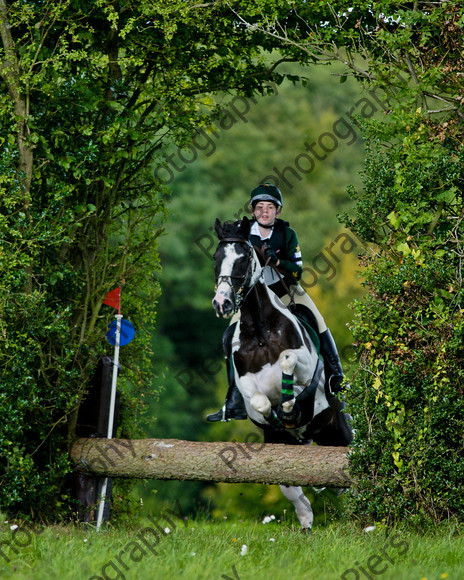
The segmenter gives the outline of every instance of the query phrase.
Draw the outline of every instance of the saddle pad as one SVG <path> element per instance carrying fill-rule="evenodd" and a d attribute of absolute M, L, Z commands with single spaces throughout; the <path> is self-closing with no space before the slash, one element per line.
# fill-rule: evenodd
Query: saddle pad
<path fill-rule="evenodd" d="M 320 347 L 320 340 L 318 334 L 305 318 L 297 313 L 293 314 L 308 333 L 313 343 L 319 358 L 321 358 Z"/>

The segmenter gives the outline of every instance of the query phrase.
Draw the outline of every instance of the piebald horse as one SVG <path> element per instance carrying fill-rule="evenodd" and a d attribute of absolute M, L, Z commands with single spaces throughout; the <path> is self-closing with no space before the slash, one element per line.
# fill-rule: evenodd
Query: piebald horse
<path fill-rule="evenodd" d="M 231 360 L 234 370 L 236 384 L 243 397 L 249 418 L 264 431 L 264 440 L 268 443 L 309 444 L 313 442 L 323 445 L 346 445 L 352 441 L 352 431 L 342 410 L 344 405 L 330 393 L 325 380 L 324 364 L 319 355 L 310 334 L 294 315 L 266 285 L 262 276 L 263 264 L 249 240 L 250 222 L 245 216 L 240 222 L 221 222 L 216 218 L 215 228 L 219 241 L 214 257 L 215 267 L 216 292 L 212 303 L 218 317 L 229 318 L 240 310 L 240 317 L 237 324 L 229 326 L 225 334 L 233 332 L 231 344 Z M 311 505 L 301 488 L 280 485 L 282 492 L 293 504 L 303 530 L 310 532 L 313 520 Z"/>

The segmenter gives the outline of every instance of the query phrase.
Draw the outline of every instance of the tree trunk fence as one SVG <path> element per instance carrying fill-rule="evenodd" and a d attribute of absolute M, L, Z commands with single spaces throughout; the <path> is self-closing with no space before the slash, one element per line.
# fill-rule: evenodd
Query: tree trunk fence
<path fill-rule="evenodd" d="M 94 377 L 89 385 L 89 392 L 79 411 L 76 426 L 76 438 L 70 450 L 70 457 L 74 467 L 72 493 L 78 504 L 77 516 L 80 521 L 91 522 L 96 521 L 96 510 L 99 504 L 103 482 L 108 483 L 103 518 L 106 522 L 110 517 L 111 491 L 111 478 L 136 478 L 162 480 L 180 480 L 237 483 L 252 483 L 344 488 L 351 486 L 348 465 L 348 448 L 308 445 L 267 444 L 255 441 L 235 442 L 199 442 L 171 439 L 108 439 L 101 436 L 107 429 L 113 360 L 107 356 L 100 360 Z M 117 404 L 114 423 L 117 427 L 119 403 Z"/>
<path fill-rule="evenodd" d="M 123 478 L 136 478 L 164 480 L 181 480 L 238 483 L 254 483 L 333 487 L 346 488 L 352 484 L 348 471 L 348 448 L 310 445 L 295 445 L 229 442 L 199 442 L 171 439 L 108 439 L 98 437 L 94 438 L 77 438 L 71 449 L 71 459 L 78 473 L 94 476 L 105 476 Z"/>

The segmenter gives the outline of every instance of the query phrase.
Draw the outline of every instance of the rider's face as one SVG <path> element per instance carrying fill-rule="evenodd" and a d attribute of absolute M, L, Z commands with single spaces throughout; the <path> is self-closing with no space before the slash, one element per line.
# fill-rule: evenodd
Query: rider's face
<path fill-rule="evenodd" d="M 279 215 L 279 211 L 275 204 L 271 202 L 265 201 L 261 201 L 256 204 L 254 209 L 253 214 L 257 221 L 265 225 L 273 225 L 277 216 Z"/>

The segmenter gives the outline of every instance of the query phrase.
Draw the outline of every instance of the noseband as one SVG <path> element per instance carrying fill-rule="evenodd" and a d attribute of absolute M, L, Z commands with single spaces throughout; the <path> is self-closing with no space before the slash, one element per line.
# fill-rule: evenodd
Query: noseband
<path fill-rule="evenodd" d="M 244 274 L 240 276 L 236 275 L 223 276 L 219 276 L 216 281 L 215 290 L 217 290 L 218 285 L 223 282 L 227 283 L 233 292 L 235 305 L 235 312 L 240 309 L 242 304 L 248 293 L 244 297 L 243 294 L 244 288 L 249 277 L 253 259 L 252 261 L 253 246 L 249 241 L 238 237 L 228 237 L 220 240 L 219 245 L 226 243 L 239 243 L 244 244 L 249 248 L 248 257 L 248 262 L 246 270 Z M 232 279 L 237 279 L 242 281 L 237 291 L 236 292 L 232 283 Z"/>

